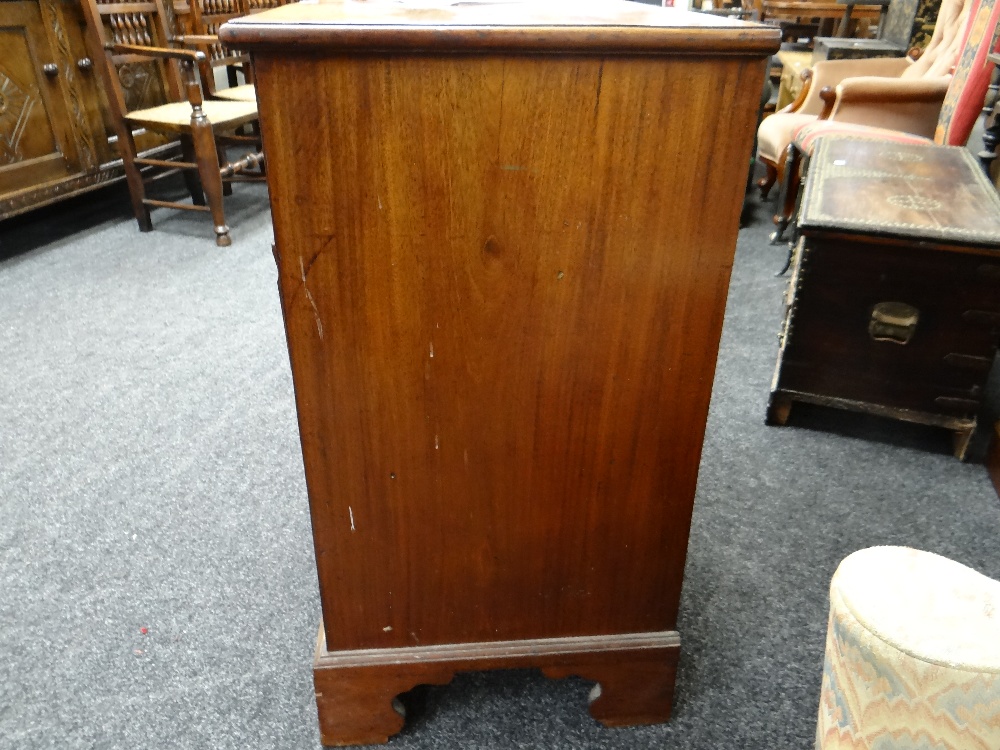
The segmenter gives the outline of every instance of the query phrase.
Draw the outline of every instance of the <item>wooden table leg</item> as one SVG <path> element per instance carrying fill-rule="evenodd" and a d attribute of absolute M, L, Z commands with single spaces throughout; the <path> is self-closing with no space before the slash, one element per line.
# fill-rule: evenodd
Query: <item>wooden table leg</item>
<path fill-rule="evenodd" d="M 846 3 L 844 13 L 839 25 L 836 36 L 841 38 L 845 38 L 849 36 L 849 30 L 853 7 L 853 3 Z"/>

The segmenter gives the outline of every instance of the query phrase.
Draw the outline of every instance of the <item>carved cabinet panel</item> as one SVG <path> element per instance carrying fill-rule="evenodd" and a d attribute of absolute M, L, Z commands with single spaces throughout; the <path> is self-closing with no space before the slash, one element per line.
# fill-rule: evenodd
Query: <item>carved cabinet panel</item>
<path fill-rule="evenodd" d="M 78 0 L 0 0 L 0 219 L 103 185 L 122 176 L 115 135 L 104 93 L 86 42 L 85 21 Z M 165 101 L 161 70 L 155 65 L 135 64 L 123 66 L 122 78 L 131 107 L 154 106 Z M 169 150 L 175 146 L 163 136 L 137 130 L 136 143 L 142 151 Z"/>
<path fill-rule="evenodd" d="M 2 3 L 3 20 L 0 26 L 0 114 L 0 192 L 9 192 L 35 184 L 72 175 L 80 171 L 76 147 L 68 128 L 69 119 L 59 82 L 62 65 L 47 40 L 38 4 L 27 1 Z"/>

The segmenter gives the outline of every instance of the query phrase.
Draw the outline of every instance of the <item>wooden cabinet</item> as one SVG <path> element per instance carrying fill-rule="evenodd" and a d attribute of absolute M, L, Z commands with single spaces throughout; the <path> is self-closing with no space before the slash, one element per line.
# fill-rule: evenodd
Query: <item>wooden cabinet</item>
<path fill-rule="evenodd" d="M 799 224 L 803 236 L 797 249 L 768 414 L 771 423 L 784 423 L 794 402 L 814 403 L 943 427 L 955 432 L 955 455 L 963 457 L 973 431 L 1000 336 L 1000 198 L 966 149 L 846 139 L 824 139 L 811 160 Z"/>
<path fill-rule="evenodd" d="M 677 616 L 698 467 L 765 63 L 780 41 L 776 29 L 629 3 L 373 2 L 293 4 L 226 24 L 221 38 L 254 56 L 274 225 L 279 282 L 295 386 L 324 617 L 314 669 L 322 739 L 330 745 L 383 741 L 403 726 L 391 699 L 418 684 L 445 682 L 457 671 L 535 666 L 554 678 L 576 673 L 601 684 L 590 712 L 606 725 L 652 723 L 668 719 L 679 647 Z"/>
<path fill-rule="evenodd" d="M 3 3 L 3 25 L 0 29 L 0 47 L 3 51 L 3 58 L 0 62 L 0 192 L 8 193 L 38 184 L 73 176 L 81 171 L 80 157 L 69 124 L 69 113 L 59 80 L 62 66 L 43 25 L 39 5 L 31 0 Z"/>
<path fill-rule="evenodd" d="M 123 175 L 103 92 L 85 41 L 83 14 L 77 0 L 0 0 L 0 219 L 97 187 Z M 129 97 L 149 106 L 162 102 L 164 94 L 161 71 L 153 64 L 124 65 L 123 76 Z M 175 146 L 163 137 L 139 131 L 136 136 L 141 149 L 148 151 L 171 151 Z"/>

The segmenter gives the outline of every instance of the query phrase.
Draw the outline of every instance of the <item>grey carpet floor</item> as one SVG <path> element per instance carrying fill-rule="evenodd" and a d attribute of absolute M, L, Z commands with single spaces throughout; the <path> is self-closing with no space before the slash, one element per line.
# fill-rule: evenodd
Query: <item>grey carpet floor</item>
<path fill-rule="evenodd" d="M 244 184 L 229 203 L 234 245 L 217 250 L 204 217 L 156 211 L 154 233 L 139 235 L 118 187 L 0 225 L 0 748 L 318 748 L 310 669 L 319 605 L 289 369 L 277 297 L 265 190 Z M 610 730 L 599 727 L 585 711 L 589 685 L 581 680 L 549 681 L 530 671 L 459 675 L 450 686 L 422 688 L 406 696 L 412 718 L 390 748 L 810 748 L 818 699 L 829 580 L 840 558 L 870 544 L 904 544 L 938 552 L 1000 579 L 1000 506 L 982 466 L 952 459 L 946 435 L 935 430 L 812 409 L 799 409 L 788 428 L 765 428 L 763 417 L 775 356 L 784 281 L 773 276 L 784 251 L 766 245 L 768 207 L 752 205 L 753 219 L 740 235 L 700 476 L 680 620 L 683 647 L 673 721 L 665 726 Z"/>

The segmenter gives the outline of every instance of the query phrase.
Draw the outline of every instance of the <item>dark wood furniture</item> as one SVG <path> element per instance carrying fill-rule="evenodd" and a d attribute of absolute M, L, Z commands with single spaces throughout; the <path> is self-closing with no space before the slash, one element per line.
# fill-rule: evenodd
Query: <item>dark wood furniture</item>
<path fill-rule="evenodd" d="M 883 10 L 879 21 L 877 39 L 859 39 L 843 38 L 847 35 L 840 32 L 836 38 L 824 37 L 814 38 L 814 61 L 824 60 L 868 58 L 873 57 L 903 57 L 911 48 L 911 42 L 914 36 L 919 0 L 878 0 Z M 848 10 L 844 12 L 849 16 L 853 4 L 845 0 L 841 0 L 847 4 Z M 849 17 L 842 21 L 842 30 L 849 25 Z"/>
<path fill-rule="evenodd" d="M 205 59 L 200 63 L 205 96 L 216 99 L 257 102 L 249 56 L 241 51 L 226 48 L 217 40 L 218 29 L 226 22 L 248 14 L 250 10 L 247 0 L 190 0 L 190 12 L 183 18 L 185 33 L 175 39 L 178 44 L 201 51 Z M 216 68 L 224 69 L 228 85 L 221 87 L 217 85 Z"/>
<path fill-rule="evenodd" d="M 819 142 L 811 161 L 799 219 L 800 237 L 786 301 L 786 314 L 767 414 L 769 423 L 784 424 L 794 402 L 808 402 L 943 427 L 955 432 L 955 454 L 962 459 L 976 424 L 977 413 L 1000 335 L 1000 198 L 971 155 L 963 148 L 893 143 L 844 138 L 825 138 Z"/>
<path fill-rule="evenodd" d="M 845 12 L 845 5 L 838 0 L 760 0 L 760 18 L 771 23 L 791 24 L 795 36 L 801 35 L 812 36 L 830 35 L 838 21 L 843 19 Z M 865 3 L 851 5 L 851 24 L 848 34 L 854 33 L 859 24 L 867 25 L 876 24 L 881 16 L 880 6 Z M 815 33 L 808 33 L 809 26 L 815 29 Z M 839 24 L 837 30 L 838 36 L 842 36 Z"/>
<path fill-rule="evenodd" d="M 844 7 L 843 15 L 837 28 L 836 36 L 840 38 L 845 38 L 850 37 L 852 17 L 856 5 L 859 4 L 858 0 L 835 0 Z M 865 0 L 864 4 L 869 7 L 878 6 L 879 10 L 878 29 L 881 30 L 886 18 L 891 0 Z"/>
<path fill-rule="evenodd" d="M 85 20 L 78 0 L 0 0 L 0 220 L 92 189 L 121 178 L 125 174 L 117 146 L 118 137 L 85 36 Z M 136 61 L 125 66 L 123 91 L 130 108 L 143 108 L 162 104 L 166 85 L 158 67 Z M 176 139 L 135 128 L 132 133 L 138 150 L 146 157 L 167 158 L 178 152 Z M 164 9 L 171 16 L 174 8 L 167 2 Z"/>
<path fill-rule="evenodd" d="M 224 182 L 244 178 L 263 179 L 257 169 L 262 162 L 262 154 L 253 150 L 234 161 L 226 160 L 223 143 L 256 145 L 256 138 L 234 135 L 233 130 L 257 121 L 256 102 L 204 100 L 199 70 L 207 61 L 203 52 L 169 47 L 172 42 L 161 0 L 140 0 L 128 3 L 83 0 L 90 44 L 108 99 L 134 211 L 140 231 L 152 231 L 151 206 L 209 212 L 212 218 L 217 246 L 229 246 L 231 241 L 223 205 Z M 152 62 L 159 66 L 167 85 L 167 103 L 144 109 L 130 109 L 121 80 L 121 66 L 137 62 Z M 147 197 L 146 182 L 151 178 L 141 173 L 143 168 L 182 170 L 192 197 L 190 204 Z M 184 158 L 167 160 L 140 156 L 132 134 L 135 127 L 180 138 Z"/>
<path fill-rule="evenodd" d="M 1000 420 L 993 425 L 993 432 L 988 451 L 986 465 L 994 487 L 1000 497 Z"/>
<path fill-rule="evenodd" d="M 576 674 L 601 683 L 590 711 L 607 726 L 659 722 L 669 718 L 679 642 L 677 615 L 697 473 L 765 60 L 779 47 L 776 29 L 625 2 L 575 6 L 520 3 L 399 3 L 294 4 L 224 25 L 220 39 L 253 55 L 268 165 L 280 290 L 295 386 L 323 609 L 314 673 L 322 741 L 327 744 L 379 743 L 403 727 L 392 698 L 418 684 L 447 682 L 456 671 L 535 666 L 553 678 Z"/>
<path fill-rule="evenodd" d="M 993 98 L 992 104 L 984 112 L 986 118 L 984 122 L 983 143 L 983 148 L 978 155 L 985 172 L 992 177 L 993 163 L 997 157 L 997 148 L 1000 143 L 1000 96 L 997 97 L 996 84 L 991 83 Z M 990 53 L 987 57 L 987 61 L 994 66 L 994 71 L 1000 64 L 1000 53 Z M 996 81 L 996 71 L 992 79 Z M 987 101 L 991 98 L 987 95 Z"/>

